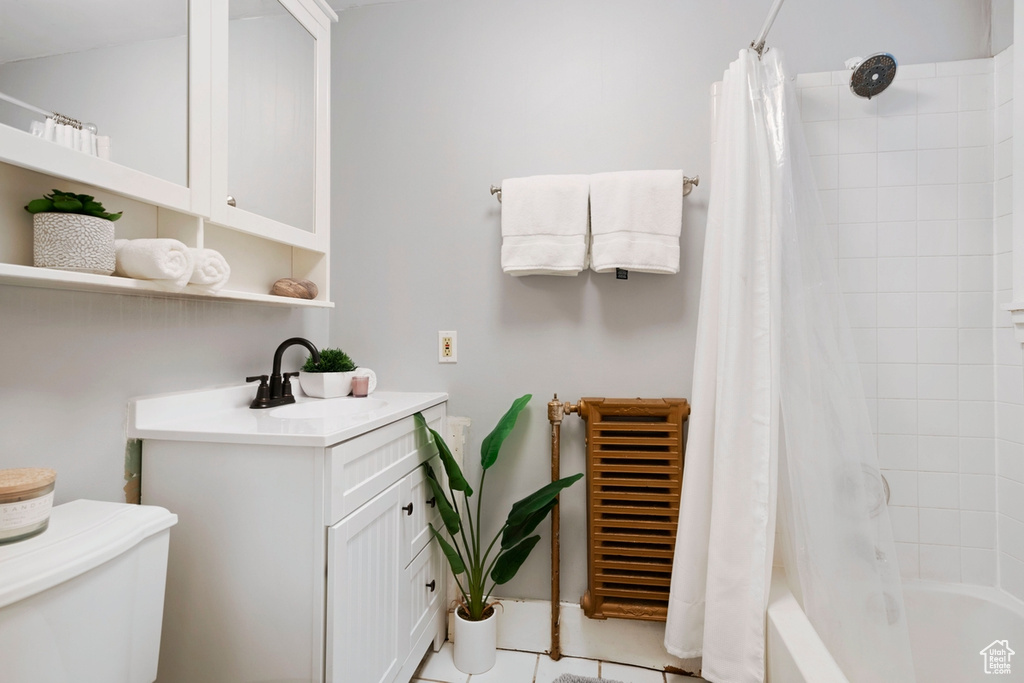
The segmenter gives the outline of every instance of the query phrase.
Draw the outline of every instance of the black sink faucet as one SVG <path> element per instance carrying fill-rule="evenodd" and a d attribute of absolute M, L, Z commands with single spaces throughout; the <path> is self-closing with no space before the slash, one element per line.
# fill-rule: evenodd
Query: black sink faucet
<path fill-rule="evenodd" d="M 295 337 L 286 340 L 279 345 L 274 355 L 272 373 L 269 377 L 269 386 L 267 375 L 259 375 L 246 378 L 246 382 L 261 381 L 256 396 L 250 405 L 252 409 L 268 408 L 296 402 L 291 387 L 291 378 L 297 376 L 298 372 L 281 374 L 281 364 L 284 351 L 292 345 L 302 345 L 309 350 L 315 363 L 320 363 L 320 353 L 311 342 L 303 338 Z"/>

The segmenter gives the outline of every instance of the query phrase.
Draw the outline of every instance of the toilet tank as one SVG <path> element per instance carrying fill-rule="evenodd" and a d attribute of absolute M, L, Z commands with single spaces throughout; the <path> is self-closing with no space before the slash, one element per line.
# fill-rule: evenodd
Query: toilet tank
<path fill-rule="evenodd" d="M 53 507 L 48 530 L 36 537 L 0 547 L 0 682 L 9 683 L 150 683 L 156 679 L 170 529 L 177 521 L 177 516 L 160 507 L 80 500 Z"/>

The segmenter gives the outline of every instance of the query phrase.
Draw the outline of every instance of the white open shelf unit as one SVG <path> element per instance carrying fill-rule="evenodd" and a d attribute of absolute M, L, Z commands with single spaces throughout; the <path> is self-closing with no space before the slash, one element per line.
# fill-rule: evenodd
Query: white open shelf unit
<path fill-rule="evenodd" d="M 337 16 L 320 0 L 281 0 L 281 4 L 313 38 L 315 94 L 315 219 L 307 231 L 223 203 L 227 187 L 227 100 L 224 92 L 214 92 L 212 84 L 227 82 L 228 0 L 192 0 L 188 4 L 188 186 L 61 146 L 0 123 L 0 285 L 10 285 L 180 299 L 202 299 L 302 307 L 333 308 L 329 295 L 330 248 L 329 101 L 330 24 Z M 125 212 L 114 228 L 118 238 L 129 238 L 174 237 L 189 246 L 217 249 L 231 266 L 232 274 L 225 288 L 213 295 L 187 288 L 175 292 L 159 282 L 33 267 L 32 218 L 23 208 L 27 202 L 55 189 L 93 195 L 111 212 Z M 314 281 L 320 292 L 314 300 L 269 295 L 275 281 L 287 277 Z"/>
<path fill-rule="evenodd" d="M 0 284 L 25 286 L 49 289 L 60 289 L 167 298 L 206 299 L 210 300 L 250 302 L 283 306 L 316 307 L 334 307 L 333 303 L 328 301 L 308 300 L 226 289 L 214 294 L 197 293 L 186 290 L 176 292 L 165 289 L 157 282 L 120 277 L 48 269 L 5 263 L 0 263 Z"/>

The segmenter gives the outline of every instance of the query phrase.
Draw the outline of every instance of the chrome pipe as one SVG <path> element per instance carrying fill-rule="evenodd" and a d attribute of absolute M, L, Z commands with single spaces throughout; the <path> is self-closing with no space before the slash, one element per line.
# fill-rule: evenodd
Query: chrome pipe
<path fill-rule="evenodd" d="M 754 49 L 760 57 L 765 49 L 765 41 L 782 5 L 785 0 L 774 0 L 767 17 L 757 37 L 751 42 L 750 47 Z"/>

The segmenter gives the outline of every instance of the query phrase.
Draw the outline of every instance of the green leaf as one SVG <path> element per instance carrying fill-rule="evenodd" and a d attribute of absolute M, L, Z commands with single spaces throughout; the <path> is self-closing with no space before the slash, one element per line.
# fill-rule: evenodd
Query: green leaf
<path fill-rule="evenodd" d="M 550 483 L 514 504 L 508 516 L 506 523 L 510 528 L 525 524 L 526 520 L 549 504 L 561 491 L 574 483 L 584 476 L 582 472 Z"/>
<path fill-rule="evenodd" d="M 429 466 L 426 466 L 428 483 L 436 500 L 437 507 L 447 530 L 453 537 L 461 530 L 461 521 L 459 515 L 448 500 L 436 479 L 434 472 Z"/>
<path fill-rule="evenodd" d="M 422 413 L 418 412 L 413 415 L 415 425 L 416 437 L 416 447 L 418 448 L 425 444 L 433 445 L 434 447 L 432 455 L 438 453 L 437 442 L 431 435 L 429 427 Z"/>
<path fill-rule="evenodd" d="M 557 503 L 557 499 L 553 498 L 546 505 L 528 516 L 520 523 L 513 526 L 506 526 L 502 534 L 501 543 L 501 548 L 505 550 L 514 546 L 530 535 L 547 516 Z"/>
<path fill-rule="evenodd" d="M 449 486 L 452 490 L 464 492 L 467 497 L 472 496 L 473 491 L 454 458 L 450 450 L 439 433 L 435 430 L 428 427 L 431 434 L 438 449 L 439 455 L 448 478 Z"/>
<path fill-rule="evenodd" d="M 481 448 L 481 461 L 483 469 L 487 470 L 493 465 L 497 458 L 502 444 L 514 427 L 519 414 L 532 398 L 532 394 L 526 394 L 513 402 L 508 411 L 504 414 L 490 434 L 483 440 Z"/>
<path fill-rule="evenodd" d="M 77 198 L 71 197 L 55 197 L 53 204 L 54 208 L 62 212 L 74 213 L 80 211 L 82 208 L 82 204 Z"/>
<path fill-rule="evenodd" d="M 418 429 L 428 430 L 437 448 L 448 479 L 448 485 L 452 490 L 464 492 L 467 497 L 472 496 L 473 491 L 444 440 L 438 432 L 430 427 L 421 413 L 416 413 L 414 417 Z"/>
<path fill-rule="evenodd" d="M 112 222 L 116 221 L 123 216 L 123 212 L 113 213 L 107 214 L 106 213 L 104 217 Z"/>
<path fill-rule="evenodd" d="M 539 534 L 526 539 L 512 548 L 503 552 L 498 558 L 490 575 L 491 579 L 498 585 L 506 583 L 514 577 L 540 539 Z"/>
<path fill-rule="evenodd" d="M 465 566 L 457 551 L 434 529 L 433 525 L 429 525 L 433 535 L 437 540 L 443 551 L 451 567 L 453 574 L 458 575 L 465 571 Z"/>
<path fill-rule="evenodd" d="M 53 211 L 53 203 L 50 199 L 43 198 L 31 200 L 25 208 L 28 212 L 35 214 L 36 213 Z"/>

